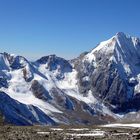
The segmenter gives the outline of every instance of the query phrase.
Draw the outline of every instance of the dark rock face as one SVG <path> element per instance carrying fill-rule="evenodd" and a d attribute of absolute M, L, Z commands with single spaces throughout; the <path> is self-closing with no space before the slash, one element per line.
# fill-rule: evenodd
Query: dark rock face
<path fill-rule="evenodd" d="M 34 76 L 31 70 L 26 68 L 27 67 L 23 68 L 23 77 L 27 83 L 28 82 L 29 82 L 33 80 Z"/>
<path fill-rule="evenodd" d="M 1 87 L 8 88 L 8 83 L 6 78 L 2 77 L 0 77 L 0 89 Z"/>
<path fill-rule="evenodd" d="M 8 60 L 9 64 L 12 64 L 13 60 L 14 62 L 14 57 L 9 54 L 5 52 L 3 54 L 4 58 L 6 58 Z"/>
<path fill-rule="evenodd" d="M 89 106 L 90 105 L 84 104 L 83 103 L 83 108 L 84 110 L 92 115 L 95 115 L 95 113 L 94 109 Z"/>
<path fill-rule="evenodd" d="M 92 73 L 94 70 L 94 66 L 87 62 L 82 62 L 82 61 L 84 57 L 87 53 L 84 53 L 80 55 L 81 56 L 76 59 L 72 61 L 74 61 L 73 64 L 74 62 L 74 67 L 77 71 L 78 72 L 77 76 L 78 82 L 79 92 L 83 94 L 85 94 L 89 91 L 91 87 L 90 84 L 91 80 L 90 78 L 86 79 L 85 77 L 91 77 Z"/>
<path fill-rule="evenodd" d="M 64 91 L 58 88 L 52 88 L 50 92 L 53 97 L 53 100 L 55 100 L 55 105 L 58 106 L 59 104 L 60 108 L 60 109 L 67 110 L 72 110 L 70 111 L 74 110 L 74 103 L 72 99 L 68 96 L 66 95 Z"/>
<path fill-rule="evenodd" d="M 27 62 L 28 62 L 24 57 L 20 56 L 17 56 L 14 58 L 13 59 L 10 66 L 12 69 L 19 69 L 24 68 Z"/>
<path fill-rule="evenodd" d="M 42 86 L 44 85 L 41 85 L 37 80 L 33 80 L 35 81 L 32 81 L 31 90 L 33 92 L 34 96 L 38 98 L 43 100 L 47 100 L 52 99 L 51 96 L 50 96 L 48 91 Z"/>
<path fill-rule="evenodd" d="M 121 105 L 116 108 L 113 108 L 112 111 L 116 113 L 121 113 L 119 114 L 124 113 L 130 113 L 128 112 L 135 111 L 136 112 L 140 110 L 140 95 L 139 94 L 132 97 L 132 98 L 126 101 L 121 104 L 119 104 Z"/>
<path fill-rule="evenodd" d="M 86 96 L 86 95 L 90 89 L 91 90 L 93 95 L 97 98 L 103 102 L 108 106 L 111 107 L 110 105 L 120 106 L 126 102 L 128 101 L 128 89 L 129 87 L 126 81 L 123 80 L 120 76 L 115 64 L 112 63 L 112 64 L 104 58 L 105 59 L 101 59 L 98 61 L 96 61 L 100 66 L 96 68 L 91 64 L 87 62 L 81 63 L 75 66 L 78 72 L 77 78 L 78 76 L 78 81 L 79 91 Z M 85 81 L 84 77 L 88 77 L 87 81 L 86 79 Z M 127 107 L 126 108 L 127 110 Z"/>
<path fill-rule="evenodd" d="M 115 68 L 107 67 L 106 67 L 107 65 L 106 64 L 104 68 L 104 66 L 100 67 L 97 68 L 95 72 L 92 73 L 91 80 L 91 88 L 93 92 L 96 91 L 95 93 L 92 93 L 96 96 L 103 100 L 115 105 L 118 105 L 124 102 L 127 98 L 127 86 L 123 80 L 122 80 L 117 71 Z"/>

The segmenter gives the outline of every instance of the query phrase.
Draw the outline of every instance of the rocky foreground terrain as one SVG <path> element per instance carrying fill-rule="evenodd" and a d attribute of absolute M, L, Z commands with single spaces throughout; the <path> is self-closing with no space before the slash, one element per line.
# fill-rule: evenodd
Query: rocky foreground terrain
<path fill-rule="evenodd" d="M 82 126 L 77 128 L 78 127 L 71 126 L 67 127 L 69 126 L 54 127 L 36 126 L 29 127 L 25 126 L 26 127 L 5 126 L 1 126 L 0 129 L 0 140 L 71 140 L 103 140 L 131 140 L 140 139 L 140 129 L 136 128 L 109 128 L 96 126 L 92 127 L 86 127 Z"/>

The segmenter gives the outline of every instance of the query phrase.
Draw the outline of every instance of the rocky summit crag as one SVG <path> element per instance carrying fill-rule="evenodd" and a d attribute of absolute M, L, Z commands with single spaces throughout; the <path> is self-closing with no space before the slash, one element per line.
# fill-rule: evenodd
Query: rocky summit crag
<path fill-rule="evenodd" d="M 66 60 L 55 55 L 45 56 L 34 62 L 29 62 L 26 58 L 6 53 L 0 53 L 0 111 L 4 117 L 4 122 L 17 125 L 33 125 L 38 124 L 42 125 L 73 124 L 101 124 L 118 121 L 139 121 L 140 117 L 140 42 L 139 38 L 128 36 L 121 32 L 119 32 L 109 40 L 102 42 L 89 52 L 82 53 L 79 57 L 72 60 Z"/>

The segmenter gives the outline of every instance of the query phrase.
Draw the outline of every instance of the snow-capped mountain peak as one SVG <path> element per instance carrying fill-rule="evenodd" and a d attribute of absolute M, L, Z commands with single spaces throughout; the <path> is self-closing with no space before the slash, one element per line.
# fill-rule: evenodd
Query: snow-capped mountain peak
<path fill-rule="evenodd" d="M 6 121 L 11 123 L 28 125 L 37 124 L 54 124 L 58 123 L 73 124 L 86 124 L 107 122 L 118 118 L 118 113 L 124 113 L 124 119 L 126 114 L 132 110 L 140 110 L 140 94 L 140 42 L 139 38 L 129 36 L 121 32 L 120 32 L 109 39 L 98 44 L 96 48 L 87 53 L 84 53 L 74 60 L 69 61 L 54 55 L 45 56 L 34 62 L 28 61 L 25 57 L 13 55 L 5 53 L 0 54 L 0 101 L 0 110 L 6 118 Z M 29 115 L 25 114 L 29 112 Z"/>
<path fill-rule="evenodd" d="M 104 57 L 104 54 L 106 57 L 110 57 L 110 61 L 113 57 L 117 57 L 118 60 L 119 58 L 119 62 L 121 58 L 122 60 L 122 57 L 126 57 L 128 54 L 129 58 L 131 55 L 137 56 L 140 56 L 140 39 L 136 37 L 132 37 L 123 33 L 124 32 L 117 32 L 119 33 L 115 33 L 117 34 L 106 41 L 104 41 L 100 43 L 90 52 L 85 56 L 85 59 L 91 61 L 89 62 L 94 61 L 95 61 L 96 58 L 96 54 L 100 55 L 98 53 Z"/>

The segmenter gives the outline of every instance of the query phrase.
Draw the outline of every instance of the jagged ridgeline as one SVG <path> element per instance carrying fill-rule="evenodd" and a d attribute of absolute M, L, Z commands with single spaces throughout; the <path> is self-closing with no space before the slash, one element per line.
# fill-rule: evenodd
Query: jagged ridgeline
<path fill-rule="evenodd" d="M 126 35 L 120 32 L 108 40 L 100 43 L 89 52 L 82 53 L 80 56 L 72 60 L 66 60 L 55 55 L 44 56 L 36 61 L 31 62 L 24 57 L 6 53 L 0 53 L 0 110 L 5 118 L 5 121 L 11 124 L 20 125 L 32 125 L 37 124 L 46 125 L 69 124 L 102 124 L 117 121 L 139 121 L 140 99 L 140 42 L 139 38 Z"/>

